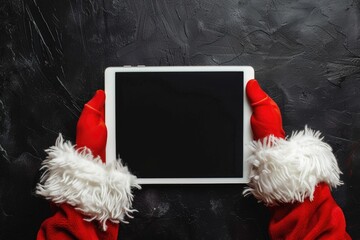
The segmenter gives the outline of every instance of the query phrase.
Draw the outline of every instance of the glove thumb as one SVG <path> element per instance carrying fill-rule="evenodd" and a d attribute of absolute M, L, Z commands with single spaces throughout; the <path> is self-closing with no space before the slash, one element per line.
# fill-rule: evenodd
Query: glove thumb
<path fill-rule="evenodd" d="M 102 90 L 97 90 L 94 96 L 89 102 L 85 104 L 85 106 L 101 114 L 102 119 L 104 120 L 104 115 L 105 107 L 104 109 L 105 103 L 105 92 Z"/>
<path fill-rule="evenodd" d="M 246 88 L 246 93 L 249 100 L 251 106 L 254 106 L 268 98 L 268 96 L 261 88 L 257 81 L 258 80 L 253 79 L 253 80 L 248 81 Z"/>

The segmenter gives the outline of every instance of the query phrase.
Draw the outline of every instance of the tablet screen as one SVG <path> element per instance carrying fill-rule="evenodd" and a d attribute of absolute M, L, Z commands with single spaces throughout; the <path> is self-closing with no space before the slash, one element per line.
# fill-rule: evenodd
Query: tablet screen
<path fill-rule="evenodd" d="M 244 84 L 242 72 L 116 72 L 115 80 L 116 128 L 116 153 L 135 175 L 140 178 L 243 178 L 243 94 Z"/>

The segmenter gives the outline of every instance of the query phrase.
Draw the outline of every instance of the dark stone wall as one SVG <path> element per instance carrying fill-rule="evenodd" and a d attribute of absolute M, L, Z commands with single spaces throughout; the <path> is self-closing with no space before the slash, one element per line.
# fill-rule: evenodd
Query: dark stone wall
<path fill-rule="evenodd" d="M 258 81 L 282 109 L 285 132 L 302 129 L 306 125 L 323 132 L 324 140 L 332 146 L 341 168 L 344 185 L 333 191 L 334 197 L 345 213 L 349 233 L 355 239 L 360 239 L 360 0 L 321 0 L 317 1 L 263 0 L 236 1 L 196 0 L 101 0 L 0 0 L 0 239 L 34 239 L 41 222 L 51 214 L 46 201 L 34 195 L 34 189 L 39 177 L 39 166 L 45 155 L 44 150 L 53 144 L 60 131 L 68 139 L 74 141 L 76 123 L 84 103 L 91 98 L 96 89 L 103 88 L 103 72 L 107 66 L 138 65 L 250 65 L 254 67 Z M 208 240 L 229 239 L 267 239 L 268 210 L 251 198 L 242 197 L 243 185 L 201 185 L 189 186 L 175 185 L 171 186 L 145 186 L 142 191 L 137 191 L 134 205 L 139 211 L 129 225 L 121 224 L 119 239 L 169 239 L 173 240 L 200 239 Z"/>

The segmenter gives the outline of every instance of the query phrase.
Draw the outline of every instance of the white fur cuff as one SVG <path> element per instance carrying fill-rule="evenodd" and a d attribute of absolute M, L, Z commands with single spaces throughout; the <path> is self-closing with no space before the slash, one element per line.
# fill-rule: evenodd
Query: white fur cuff
<path fill-rule="evenodd" d="M 253 141 L 250 146 L 252 154 L 248 160 L 250 165 L 250 178 L 249 187 L 244 190 L 244 195 L 253 194 L 259 201 L 263 202 L 267 205 L 275 205 L 279 203 L 285 203 L 302 202 L 308 197 L 313 201 L 313 195 L 316 185 L 321 182 L 325 182 L 331 186 L 335 187 L 342 184 L 339 178 L 341 172 L 339 168 L 335 157 L 330 146 L 324 142 L 320 136 L 320 132 L 316 132 L 305 127 L 305 130 L 293 133 L 289 139 L 282 139 L 271 136 L 261 141 Z"/>
<path fill-rule="evenodd" d="M 100 157 L 94 158 L 90 151 L 85 148 L 80 151 L 75 150 L 74 146 L 69 142 L 65 142 L 60 134 L 55 145 L 46 150 L 48 154 L 47 158 L 43 161 L 41 169 L 45 170 L 36 188 L 36 193 L 57 204 L 66 203 L 74 207 L 88 217 L 86 221 L 98 220 L 103 225 L 103 229 L 106 230 L 106 221 L 108 220 L 117 223 L 124 220 L 125 215 L 129 216 L 133 212 L 132 205 L 133 196 L 131 190 L 132 187 L 141 188 L 136 182 L 136 177 L 129 172 L 128 168 L 122 165 L 120 161 L 114 161 L 109 164 L 102 163 Z"/>

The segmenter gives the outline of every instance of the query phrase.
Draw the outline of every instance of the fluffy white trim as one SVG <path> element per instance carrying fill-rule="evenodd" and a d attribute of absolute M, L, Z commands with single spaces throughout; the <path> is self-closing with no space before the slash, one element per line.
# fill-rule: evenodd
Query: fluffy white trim
<path fill-rule="evenodd" d="M 342 184 L 339 178 L 341 172 L 339 168 L 335 157 L 330 146 L 324 142 L 320 136 L 320 132 L 316 132 L 306 127 L 305 130 L 293 133 L 290 138 L 286 139 L 277 138 L 273 136 L 266 138 L 261 141 L 253 141 L 250 145 L 252 154 L 248 160 L 250 164 L 250 181 L 247 188 L 243 193 L 244 195 L 253 194 L 259 201 L 263 202 L 267 205 L 275 205 L 279 203 L 284 203 L 303 202 L 306 197 L 313 201 L 313 196 L 316 185 L 321 182 L 325 182 L 331 186 L 335 187 Z"/>
<path fill-rule="evenodd" d="M 88 217 L 84 220 L 91 221 L 97 219 L 102 225 L 104 230 L 106 230 L 106 221 L 109 220 L 116 223 L 124 222 L 125 215 L 129 216 L 133 212 L 132 205 L 133 196 L 131 190 L 132 187 L 140 188 L 136 181 L 136 177 L 129 172 L 128 168 L 122 165 L 120 161 L 114 161 L 109 164 L 104 164 L 99 157 L 94 158 L 89 149 L 83 148 L 77 151 L 69 141 L 65 142 L 60 134 L 56 141 L 55 145 L 46 150 L 48 157 L 43 161 L 41 169 L 45 170 L 36 188 L 36 193 L 58 204 L 63 203 L 67 203 L 74 207 Z"/>

